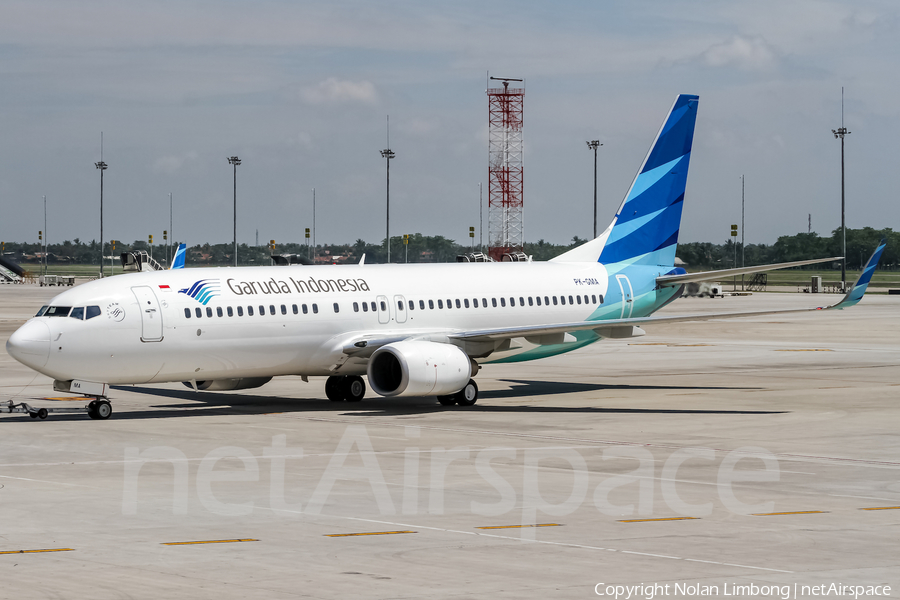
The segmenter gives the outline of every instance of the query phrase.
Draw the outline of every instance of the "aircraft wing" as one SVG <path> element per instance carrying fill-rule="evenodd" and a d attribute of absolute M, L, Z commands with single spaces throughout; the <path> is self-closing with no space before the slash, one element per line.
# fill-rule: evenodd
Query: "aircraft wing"
<path fill-rule="evenodd" d="M 740 275 L 794 267 L 842 260 L 843 257 L 833 257 L 829 258 L 816 259 L 737 268 L 703 272 L 658 276 L 656 280 L 658 286 L 669 286 L 692 282 L 710 281 Z"/>

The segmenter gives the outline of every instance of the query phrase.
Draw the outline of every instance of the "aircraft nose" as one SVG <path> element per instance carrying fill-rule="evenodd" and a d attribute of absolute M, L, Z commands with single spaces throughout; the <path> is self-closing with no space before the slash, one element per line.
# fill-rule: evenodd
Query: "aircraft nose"
<path fill-rule="evenodd" d="M 49 327 L 46 323 L 36 320 L 31 320 L 23 325 L 11 335 L 7 342 L 6 347 L 8 354 L 20 362 L 34 369 L 38 370 L 45 366 L 49 357 L 51 336 Z"/>

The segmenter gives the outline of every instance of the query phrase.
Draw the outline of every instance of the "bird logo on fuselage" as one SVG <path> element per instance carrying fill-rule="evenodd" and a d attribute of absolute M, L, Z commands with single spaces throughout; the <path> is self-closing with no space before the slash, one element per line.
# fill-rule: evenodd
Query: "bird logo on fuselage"
<path fill-rule="evenodd" d="M 178 293 L 187 295 L 193 298 L 203 305 L 205 305 L 213 298 L 220 295 L 220 281 L 216 279 L 197 280 L 190 288 L 181 289 Z"/>

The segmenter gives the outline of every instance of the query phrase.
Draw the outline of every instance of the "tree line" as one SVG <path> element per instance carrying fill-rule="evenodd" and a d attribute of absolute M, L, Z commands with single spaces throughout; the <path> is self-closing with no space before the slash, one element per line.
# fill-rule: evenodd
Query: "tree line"
<path fill-rule="evenodd" d="M 704 242 L 678 243 L 677 255 L 691 270 L 728 268 L 743 265 L 747 266 L 841 256 L 842 242 L 840 229 L 835 229 L 829 237 L 822 237 L 813 232 L 780 237 L 774 244 L 742 244 L 730 240 L 723 244 Z M 300 243 L 276 244 L 274 251 L 267 246 L 238 245 L 238 256 L 240 265 L 271 265 L 271 254 L 293 254 L 316 259 L 316 263 L 357 263 L 364 254 L 366 263 L 387 263 L 387 251 L 383 240 L 377 245 L 358 238 L 353 244 L 319 244 L 315 249 Z M 457 256 L 481 249 L 477 246 L 460 244 L 442 236 L 427 236 L 413 233 L 404 245 L 403 236 L 391 237 L 390 263 L 455 262 Z M 870 227 L 858 229 L 847 229 L 847 269 L 860 269 L 881 239 L 886 239 L 888 245 L 881 260 L 880 269 L 897 269 L 900 256 L 900 233 L 889 228 L 877 230 Z M 98 241 L 85 242 L 77 239 L 47 246 L 49 264 L 98 264 L 100 257 Z M 234 244 L 205 244 L 189 246 L 185 263 L 190 266 L 221 266 L 233 264 Z M 546 261 L 587 241 L 576 236 L 567 244 L 554 244 L 541 240 L 525 244 L 524 252 L 537 261 Z M 38 243 L 23 243 L 7 242 L 2 244 L 2 251 L 5 256 L 23 264 L 39 263 L 42 249 Z M 150 245 L 140 240 L 127 245 L 117 241 L 114 250 L 110 242 L 104 242 L 104 256 L 135 250 L 152 251 L 153 258 L 165 263 L 167 252 L 165 244 Z M 838 261 L 810 267 L 816 269 L 841 269 Z"/>

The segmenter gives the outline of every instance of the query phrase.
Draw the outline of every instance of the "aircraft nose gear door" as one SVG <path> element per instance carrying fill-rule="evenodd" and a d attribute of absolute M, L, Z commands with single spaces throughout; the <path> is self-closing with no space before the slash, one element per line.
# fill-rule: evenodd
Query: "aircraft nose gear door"
<path fill-rule="evenodd" d="M 152 288 L 148 286 L 131 287 L 138 302 L 139 308 L 141 312 L 142 328 L 141 340 L 144 342 L 157 342 L 163 340 L 163 328 L 162 317 L 159 303 Z"/>
<path fill-rule="evenodd" d="M 621 318 L 629 318 L 632 316 L 633 304 L 633 291 L 630 281 L 626 275 L 618 274 L 616 278 L 622 294 L 622 309 Z"/>

